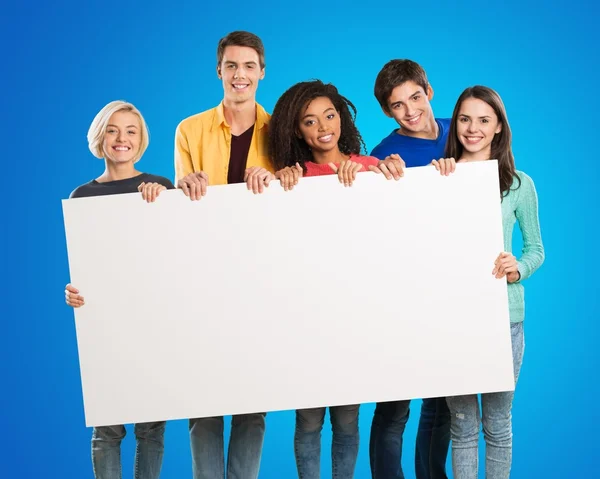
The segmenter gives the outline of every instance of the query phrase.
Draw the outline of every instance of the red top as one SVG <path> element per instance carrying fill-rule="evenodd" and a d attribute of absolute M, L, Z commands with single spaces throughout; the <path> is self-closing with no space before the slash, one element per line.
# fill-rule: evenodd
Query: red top
<path fill-rule="evenodd" d="M 318 164 L 314 162 L 306 162 L 305 164 L 306 168 L 305 177 L 335 174 L 334 170 L 327 164 Z M 360 171 L 369 171 L 368 166 L 376 166 L 380 162 L 377 158 L 370 156 L 366 156 L 351 154 L 349 160 L 364 165 Z M 338 166 L 339 166 L 339 163 L 334 163 Z"/>

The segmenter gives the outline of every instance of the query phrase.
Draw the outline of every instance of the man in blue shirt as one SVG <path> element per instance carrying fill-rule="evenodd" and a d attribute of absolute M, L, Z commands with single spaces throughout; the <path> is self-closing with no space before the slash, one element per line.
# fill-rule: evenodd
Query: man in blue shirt
<path fill-rule="evenodd" d="M 374 148 L 370 154 L 382 160 L 393 154 L 400 155 L 408 167 L 423 166 L 431 164 L 431 160 L 436 160 L 444 157 L 444 152 L 450 124 L 450 119 L 435 119 L 430 102 L 433 97 L 433 90 L 422 67 L 411 60 L 390 60 L 379 73 L 376 79 L 374 93 L 383 111 L 387 116 L 395 120 L 401 128 L 395 129 Z"/>
<path fill-rule="evenodd" d="M 397 122 L 400 128 L 395 129 L 374 148 L 371 155 L 380 159 L 403 159 L 407 167 L 425 166 L 438 159 L 443 158 L 451 119 L 435 119 L 430 102 L 433 97 L 433 90 L 422 67 L 411 60 L 392 60 L 385 65 L 376 78 L 374 93 L 384 113 Z M 396 401 L 377 404 L 372 425 L 370 441 L 370 460 L 373 479 L 404 479 L 401 463 L 403 433 L 409 414 L 409 401 Z M 450 438 L 450 414 L 444 398 L 429 398 L 423 400 L 417 436 L 415 464 L 417 479 L 447 479 L 445 468 Z"/>

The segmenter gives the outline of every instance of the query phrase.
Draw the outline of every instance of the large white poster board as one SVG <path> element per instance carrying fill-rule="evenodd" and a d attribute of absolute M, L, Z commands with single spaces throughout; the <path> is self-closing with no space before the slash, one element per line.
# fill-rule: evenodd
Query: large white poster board
<path fill-rule="evenodd" d="M 455 174 L 443 178 L 431 167 L 409 169 L 401 181 L 387 181 L 380 175 L 361 173 L 351 189 L 339 185 L 336 177 L 304 178 L 291 193 L 274 184 L 262 195 L 252 195 L 243 185 L 213 186 L 200 202 L 192 202 L 179 191 L 164 191 L 153 205 L 145 203 L 139 194 L 65 200 L 63 204 L 71 280 L 86 298 L 85 306 L 75 311 L 78 346 L 87 425 L 104 425 L 497 391 L 514 389 L 506 283 L 491 276 L 494 260 L 503 249 L 501 210 L 496 161 L 459 165 Z"/>

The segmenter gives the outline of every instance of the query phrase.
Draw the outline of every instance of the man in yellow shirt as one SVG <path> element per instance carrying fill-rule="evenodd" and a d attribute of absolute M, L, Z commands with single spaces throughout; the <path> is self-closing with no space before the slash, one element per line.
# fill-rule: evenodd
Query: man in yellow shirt
<path fill-rule="evenodd" d="M 193 200 L 197 200 L 206 194 L 206 186 L 245 182 L 257 194 L 274 178 L 273 171 L 267 152 L 269 114 L 254 100 L 258 83 L 265 75 L 265 65 L 264 48 L 261 39 L 249 32 L 237 31 L 229 34 L 220 40 L 217 51 L 217 76 L 223 81 L 224 97 L 221 103 L 216 107 L 183 120 L 177 127 L 175 142 L 175 165 L 177 186 Z M 254 479 L 258 477 L 265 427 L 265 413 L 234 415 L 232 419 L 227 466 L 227 477 L 233 479 Z M 224 458 L 223 417 L 189 419 L 189 426 L 194 479 L 219 479 L 225 477 Z"/>
<path fill-rule="evenodd" d="M 257 86 L 265 74 L 265 62 L 264 47 L 260 38 L 249 32 L 237 31 L 229 34 L 220 40 L 217 51 L 217 75 L 223 82 L 224 97 L 221 103 L 216 107 L 185 119 L 177 127 L 175 141 L 175 166 L 177 186 L 193 199 L 200 199 L 206 192 L 206 186 L 245 182 L 255 193 L 262 192 L 263 188 L 273 177 L 273 168 L 267 153 L 269 114 L 255 100 Z"/>

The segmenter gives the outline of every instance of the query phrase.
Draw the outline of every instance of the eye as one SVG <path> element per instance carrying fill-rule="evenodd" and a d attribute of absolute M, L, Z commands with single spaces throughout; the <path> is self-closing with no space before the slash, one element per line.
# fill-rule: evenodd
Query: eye
<path fill-rule="evenodd" d="M 335 114 L 333 113 L 331 113 L 327 115 L 327 119 L 330 120 L 334 118 L 335 116 Z"/>
<path fill-rule="evenodd" d="M 416 95 L 413 97 L 413 101 L 418 101 L 421 97 L 420 95 Z"/>
<path fill-rule="evenodd" d="M 235 68 L 235 65 L 232 64 L 228 64 L 226 67 L 226 68 L 231 69 Z"/>
<path fill-rule="evenodd" d="M 489 120 L 484 118 L 481 122 L 485 124 L 489 123 Z"/>
<path fill-rule="evenodd" d="M 313 120 L 308 120 L 304 122 L 304 125 L 307 126 L 311 126 L 316 122 Z"/>
<path fill-rule="evenodd" d="M 111 133 L 109 134 L 116 133 L 116 130 L 114 128 L 110 128 L 106 130 L 106 133 Z"/>
<path fill-rule="evenodd" d="M 128 134 L 133 135 L 135 135 L 137 132 L 133 130 L 129 130 L 128 133 Z"/>
<path fill-rule="evenodd" d="M 255 67 L 255 65 L 254 64 L 251 64 L 247 65 L 247 68 L 250 69 L 254 69 Z"/>
<path fill-rule="evenodd" d="M 460 122 L 465 123 L 469 121 L 468 118 L 464 117 L 460 117 L 459 120 Z"/>

